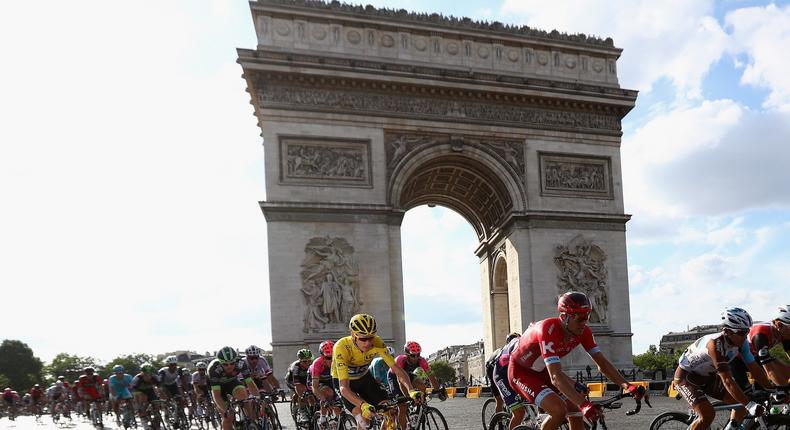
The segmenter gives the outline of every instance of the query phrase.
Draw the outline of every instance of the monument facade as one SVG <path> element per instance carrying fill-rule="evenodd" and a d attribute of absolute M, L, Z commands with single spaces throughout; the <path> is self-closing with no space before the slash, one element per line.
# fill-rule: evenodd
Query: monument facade
<path fill-rule="evenodd" d="M 400 224 L 406 210 L 424 204 L 438 204 L 455 210 L 472 225 L 477 235 L 484 311 L 484 342 L 487 353 L 501 345 L 508 332 L 525 330 L 530 322 L 556 314 L 556 297 L 567 290 L 583 290 L 596 302 L 591 324 L 604 351 L 618 367 L 631 366 L 631 335 L 625 237 L 620 150 L 622 118 L 633 108 L 638 93 L 619 87 L 616 64 L 621 51 L 609 40 L 448 17 L 309 0 L 260 0 L 250 3 L 258 42 L 256 49 L 238 49 L 238 55 L 264 141 L 267 197 L 260 204 L 267 222 L 273 343 L 275 370 L 280 376 L 300 348 L 346 335 L 348 317 L 360 311 L 375 315 L 383 339 L 399 347 L 405 340 Z M 584 367 L 589 359 L 579 353 L 568 356 L 566 365 Z"/>

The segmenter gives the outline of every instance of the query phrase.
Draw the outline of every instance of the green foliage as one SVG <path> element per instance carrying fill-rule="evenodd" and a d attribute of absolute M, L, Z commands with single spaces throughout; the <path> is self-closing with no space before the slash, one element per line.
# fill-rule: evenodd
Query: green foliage
<path fill-rule="evenodd" d="M 455 369 L 451 367 L 447 361 L 441 360 L 437 360 L 429 364 L 430 374 L 434 375 L 438 380 L 439 382 L 452 387 L 456 382 L 457 379 Z M 423 374 L 422 369 L 418 369 L 418 371 L 422 373 L 418 376 L 427 377 Z"/>
<path fill-rule="evenodd" d="M 0 390 L 1 390 L 7 387 L 10 387 L 11 384 L 9 378 L 2 374 L 0 374 Z"/>
<path fill-rule="evenodd" d="M 35 383 L 43 383 L 42 372 L 43 364 L 39 358 L 35 357 L 30 347 L 26 344 L 18 340 L 13 340 L 5 339 L 0 346 L 0 373 L 6 377 L 9 385 L 18 391 L 27 390 Z"/>
<path fill-rule="evenodd" d="M 112 367 L 119 364 L 125 367 L 125 373 L 132 375 L 139 373 L 141 365 L 147 362 L 151 362 L 157 369 L 165 365 L 160 360 L 156 360 L 153 355 L 137 353 L 139 354 L 130 354 L 117 357 L 104 366 L 105 372 L 109 375 L 112 371 Z"/>
<path fill-rule="evenodd" d="M 781 362 L 785 365 L 790 366 L 790 360 L 788 359 L 788 355 L 785 351 L 781 343 L 780 343 L 771 348 L 769 352 L 772 357 Z"/>
<path fill-rule="evenodd" d="M 633 361 L 634 365 L 641 369 L 646 370 L 673 369 L 676 367 L 678 358 L 683 350 L 679 350 L 674 354 L 669 354 L 664 352 L 658 351 L 655 345 L 650 345 L 648 350 L 645 353 L 633 356 Z"/>
<path fill-rule="evenodd" d="M 75 355 L 70 355 L 66 353 L 60 353 L 54 357 L 51 363 L 47 365 L 44 369 L 48 381 L 53 381 L 59 376 L 64 376 L 68 382 L 74 381 L 83 373 L 83 369 L 87 367 L 92 367 L 96 370 L 97 374 L 101 374 L 103 369 L 93 357 L 82 357 Z"/>

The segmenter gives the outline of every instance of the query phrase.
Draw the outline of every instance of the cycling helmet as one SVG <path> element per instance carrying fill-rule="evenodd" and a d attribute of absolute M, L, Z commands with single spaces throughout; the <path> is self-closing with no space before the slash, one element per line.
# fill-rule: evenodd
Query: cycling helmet
<path fill-rule="evenodd" d="M 377 327 L 375 319 L 371 315 L 365 314 L 357 314 L 352 317 L 349 323 L 349 328 L 354 335 L 365 337 L 374 336 L 377 331 Z"/>
<path fill-rule="evenodd" d="M 11 388 L 8 388 L 8 387 L 4 389 L 4 392 L 11 392 Z"/>
<path fill-rule="evenodd" d="M 141 365 L 141 371 L 144 373 L 151 374 L 155 372 L 155 368 L 154 367 L 150 362 L 146 362 Z"/>
<path fill-rule="evenodd" d="M 567 292 L 560 296 L 558 300 L 558 304 L 557 308 L 560 313 L 575 314 L 589 313 L 593 310 L 591 304 L 588 298 L 584 293 L 578 292 Z"/>
<path fill-rule="evenodd" d="M 203 369 L 207 369 L 207 365 L 206 363 L 201 361 L 201 362 L 196 363 L 196 367 L 198 370 Z"/>
<path fill-rule="evenodd" d="M 57 379 L 59 380 L 63 380 L 66 378 L 63 376 L 58 376 Z"/>
<path fill-rule="evenodd" d="M 178 364 L 178 360 L 176 356 L 172 355 L 171 356 L 167 356 L 165 360 L 165 364 L 170 365 L 174 364 Z"/>
<path fill-rule="evenodd" d="M 330 340 L 327 340 L 322 342 L 319 346 L 319 350 L 321 354 L 322 355 L 326 357 L 327 356 L 332 356 L 333 352 L 334 343 Z"/>
<path fill-rule="evenodd" d="M 510 333 L 506 338 L 506 344 L 509 344 L 514 338 L 518 338 L 522 335 L 520 333 L 514 332 L 512 333 Z"/>
<path fill-rule="evenodd" d="M 727 308 L 721 315 L 722 323 L 723 327 L 734 330 L 747 330 L 751 328 L 753 322 L 751 316 L 743 309 L 735 307 Z"/>
<path fill-rule="evenodd" d="M 225 346 L 218 351 L 216 357 L 220 363 L 225 363 L 234 362 L 238 360 L 238 354 L 234 348 L 227 346 Z"/>
<path fill-rule="evenodd" d="M 412 341 L 407 341 L 405 345 L 404 346 L 404 350 L 407 354 L 412 355 L 419 355 L 422 351 L 421 347 L 418 342 Z"/>
<path fill-rule="evenodd" d="M 262 352 L 260 348 L 254 345 L 250 345 L 245 351 L 245 355 L 249 357 L 260 357 L 261 353 Z"/>
<path fill-rule="evenodd" d="M 313 358 L 312 352 L 308 349 L 300 349 L 297 353 L 297 357 L 300 361 L 309 359 L 312 360 Z"/>
<path fill-rule="evenodd" d="M 33 388 L 40 388 L 40 384 L 34 384 Z"/>
<path fill-rule="evenodd" d="M 778 320 L 786 325 L 790 325 L 790 305 L 786 305 L 778 307 L 773 317 L 773 320 Z"/>
<path fill-rule="evenodd" d="M 86 367 L 85 369 L 84 367 L 84 372 L 87 373 L 92 373 L 94 372 L 94 368 L 92 367 Z"/>
<path fill-rule="evenodd" d="M 387 346 L 386 349 L 387 349 L 387 353 L 391 356 L 394 356 L 394 350 L 391 346 Z"/>
<path fill-rule="evenodd" d="M 121 373 L 125 372 L 125 370 L 124 366 L 120 365 L 115 365 L 112 369 L 113 373 Z"/>

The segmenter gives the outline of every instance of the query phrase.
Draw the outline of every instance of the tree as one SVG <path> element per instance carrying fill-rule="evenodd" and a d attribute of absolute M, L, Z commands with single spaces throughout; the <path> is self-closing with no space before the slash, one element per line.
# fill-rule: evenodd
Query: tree
<path fill-rule="evenodd" d="M 0 375 L 0 390 L 4 389 L 6 387 L 10 387 L 11 385 L 10 381 L 5 375 L 1 374 Z"/>
<path fill-rule="evenodd" d="M 648 351 L 642 354 L 633 356 L 633 361 L 634 365 L 641 369 L 646 370 L 673 369 L 676 367 L 678 357 L 683 350 L 676 354 L 669 354 L 664 352 L 658 351 L 655 345 L 650 345 Z"/>
<path fill-rule="evenodd" d="M 20 390 L 26 390 L 36 383 L 42 383 L 42 370 L 43 364 L 40 359 L 34 356 L 33 352 L 28 345 L 18 340 L 13 340 L 5 339 L 0 346 L 0 374 L 5 375 L 11 387 Z"/>
<path fill-rule="evenodd" d="M 107 363 L 105 367 L 105 372 L 110 373 L 115 365 L 122 365 L 125 369 L 125 373 L 133 375 L 140 372 L 140 368 L 144 363 L 149 362 L 157 368 L 163 367 L 163 363 L 160 361 L 155 359 L 153 355 L 147 354 L 139 353 L 137 354 L 131 354 L 120 356 Z"/>
<path fill-rule="evenodd" d="M 432 374 L 438 379 L 440 383 L 446 383 L 444 384 L 454 385 L 456 381 L 456 374 L 455 369 L 451 367 L 447 361 L 441 360 L 437 360 L 429 364 L 431 374 Z"/>
<path fill-rule="evenodd" d="M 94 367 L 99 374 L 102 370 L 96 359 L 89 357 L 82 357 L 75 355 L 70 355 L 66 353 L 60 353 L 53 358 L 52 362 L 46 366 L 44 370 L 49 380 L 53 380 L 59 376 L 64 376 L 68 382 L 76 380 L 83 372 L 84 368 L 89 367 Z"/>

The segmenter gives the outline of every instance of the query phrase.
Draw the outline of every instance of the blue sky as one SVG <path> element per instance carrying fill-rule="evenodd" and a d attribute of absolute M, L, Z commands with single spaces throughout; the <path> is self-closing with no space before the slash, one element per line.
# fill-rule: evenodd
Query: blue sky
<path fill-rule="evenodd" d="M 0 4 L 0 37 L 4 42 L 0 92 L 0 286 L 23 298 L 3 307 L 4 320 L 19 322 L 5 327 L 3 337 L 25 340 L 46 361 L 61 351 L 109 359 L 121 353 L 170 351 L 176 349 L 215 350 L 224 344 L 269 346 L 270 334 L 265 223 L 256 202 L 265 197 L 262 147 L 234 48 L 255 48 L 255 39 L 246 1 L 102 1 L 65 2 L 52 0 Z M 381 1 L 375 5 L 433 12 L 611 37 L 624 51 L 618 65 L 622 87 L 640 90 L 637 106 L 625 119 L 622 149 L 626 212 L 633 214 L 627 235 L 635 353 L 644 350 L 665 332 L 715 320 L 723 305 L 744 305 L 756 319 L 766 319 L 773 305 L 790 303 L 790 120 L 790 7 L 787 2 L 741 1 L 508 1 Z M 408 212 L 403 223 L 404 274 L 408 333 L 431 351 L 448 343 L 471 342 L 482 337 L 479 272 L 472 227 L 448 209 L 420 207 Z M 53 322 L 91 327 L 92 338 L 53 328 Z"/>

